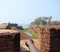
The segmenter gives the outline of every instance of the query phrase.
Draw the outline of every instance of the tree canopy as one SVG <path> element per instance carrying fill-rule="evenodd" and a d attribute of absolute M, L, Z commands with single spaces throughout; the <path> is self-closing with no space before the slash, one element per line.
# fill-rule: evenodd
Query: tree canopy
<path fill-rule="evenodd" d="M 36 18 L 32 23 L 31 21 L 31 25 L 48 25 L 50 22 L 50 25 L 60 25 L 60 21 L 51 21 L 51 18 L 47 17 L 40 17 Z M 45 19 L 50 19 L 48 21 Z M 41 18 L 42 18 L 42 19 L 41 20 Z"/>

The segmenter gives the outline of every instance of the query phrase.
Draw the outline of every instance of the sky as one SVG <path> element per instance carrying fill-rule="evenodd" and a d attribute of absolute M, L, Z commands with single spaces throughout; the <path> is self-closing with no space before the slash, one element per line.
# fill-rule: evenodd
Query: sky
<path fill-rule="evenodd" d="M 22 24 L 29 24 L 33 21 L 35 20 L 33 19 L 37 19 L 35 18 L 42 16 L 40 17 L 44 16 L 48 16 L 46 17 L 52 16 L 53 17 L 52 20 L 59 20 L 60 22 L 60 0 L 0 0 L 0 23 L 8 23 L 8 22 Z"/>

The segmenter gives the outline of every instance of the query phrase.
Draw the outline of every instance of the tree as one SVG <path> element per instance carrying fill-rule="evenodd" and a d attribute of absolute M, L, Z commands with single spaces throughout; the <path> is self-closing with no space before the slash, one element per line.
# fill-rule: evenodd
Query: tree
<path fill-rule="evenodd" d="M 52 17 L 52 16 L 48 17 L 40 17 L 36 18 L 32 23 L 31 21 L 31 25 L 60 25 L 60 21 L 51 21 Z M 47 22 L 47 20 L 48 20 L 48 21 Z"/>
<path fill-rule="evenodd" d="M 47 21 L 43 19 L 40 18 L 42 17 L 40 17 L 36 18 L 32 23 L 31 21 L 31 25 L 42 25 L 40 24 L 45 25 L 47 24 Z"/>
<path fill-rule="evenodd" d="M 52 20 L 51 25 L 60 25 L 60 21 L 53 21 Z"/>

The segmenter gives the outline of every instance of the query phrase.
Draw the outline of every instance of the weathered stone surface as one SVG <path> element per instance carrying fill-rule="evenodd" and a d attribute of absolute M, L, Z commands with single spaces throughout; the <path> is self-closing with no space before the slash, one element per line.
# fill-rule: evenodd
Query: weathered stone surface
<path fill-rule="evenodd" d="M 33 30 L 38 34 L 40 38 L 40 43 L 41 41 L 40 46 L 40 48 L 41 52 L 60 52 L 60 26 L 45 26 L 43 27 L 37 27 L 39 28 L 35 27 L 32 27 Z"/>
<path fill-rule="evenodd" d="M 20 33 L 18 31 L 10 30 L 0 30 L 0 52 L 17 52 L 17 50 L 19 50 L 18 52 L 20 52 L 20 48 L 19 49 L 20 45 Z M 16 48 L 17 48 L 17 49 L 16 50 Z"/>

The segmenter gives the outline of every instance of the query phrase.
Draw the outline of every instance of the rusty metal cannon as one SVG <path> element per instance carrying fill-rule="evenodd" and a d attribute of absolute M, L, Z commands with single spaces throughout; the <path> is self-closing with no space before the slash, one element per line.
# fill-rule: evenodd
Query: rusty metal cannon
<path fill-rule="evenodd" d="M 35 46 L 33 40 L 27 40 L 26 43 L 25 43 L 28 48 L 29 48 L 30 52 L 40 52 Z"/>

